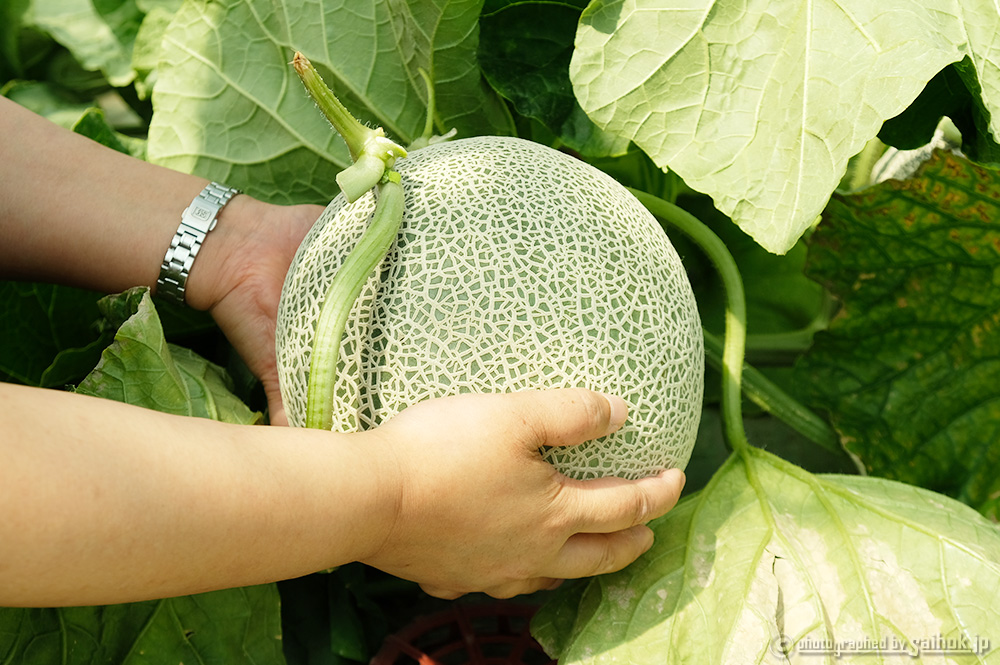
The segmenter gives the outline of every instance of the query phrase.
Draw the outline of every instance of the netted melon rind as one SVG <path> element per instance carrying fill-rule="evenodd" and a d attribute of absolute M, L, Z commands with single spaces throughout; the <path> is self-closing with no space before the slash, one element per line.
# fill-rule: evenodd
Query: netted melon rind
<path fill-rule="evenodd" d="M 693 294 L 680 259 L 656 221 L 626 189 L 602 172 L 560 152 L 518 138 L 480 137 L 429 146 L 396 163 L 406 192 L 404 219 L 398 241 L 379 271 L 366 284 L 351 313 L 343 342 L 335 394 L 333 430 L 352 431 L 374 427 L 409 405 L 429 398 L 468 392 L 509 392 L 529 389 L 579 386 L 621 395 L 630 405 L 629 422 L 616 434 L 577 447 L 548 449 L 545 456 L 563 472 L 578 479 L 614 475 L 631 479 L 687 464 L 701 414 L 704 362 L 701 328 Z M 336 270 L 363 232 L 375 204 L 371 193 L 352 205 L 337 196 L 302 244 L 286 278 L 277 323 L 277 352 L 282 396 L 291 425 L 304 425 L 310 350 L 321 301 Z"/>

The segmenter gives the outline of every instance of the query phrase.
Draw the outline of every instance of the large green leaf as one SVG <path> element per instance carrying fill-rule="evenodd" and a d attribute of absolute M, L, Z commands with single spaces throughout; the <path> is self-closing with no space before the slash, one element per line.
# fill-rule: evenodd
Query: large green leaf
<path fill-rule="evenodd" d="M 798 366 L 803 394 L 814 408 L 826 410 L 849 450 L 859 456 L 872 474 L 903 480 L 955 496 L 994 517 L 1000 517 L 1000 389 L 997 351 L 1000 341 L 1000 173 L 947 153 L 937 153 L 913 179 L 887 182 L 854 195 L 834 198 L 811 242 L 808 271 L 842 299 L 842 310 Z"/>
<path fill-rule="evenodd" d="M 562 663 L 627 663 L 631 665 L 787 663 L 999 663 L 1000 649 L 994 640 L 1000 629 L 1000 530 L 970 508 L 940 495 L 893 481 L 853 476 L 812 475 L 768 453 L 752 448 L 745 458 L 734 454 L 706 487 L 651 524 L 657 536 L 652 548 L 625 570 L 570 586 L 536 616 L 532 633 Z M 881 644 L 881 655 L 870 651 Z"/>
<path fill-rule="evenodd" d="M 261 414 L 252 411 L 232 393 L 232 382 L 224 370 L 187 349 L 167 343 L 160 321 L 147 289 L 136 288 L 119 295 L 106 298 L 99 304 L 108 319 L 123 321 L 115 336 L 114 342 L 103 352 L 99 364 L 77 387 L 78 392 L 177 415 L 204 417 L 237 424 L 256 424 L 262 420 Z"/>
<path fill-rule="evenodd" d="M 629 144 L 628 140 L 600 131 L 586 116 L 575 99 L 569 77 L 569 65 L 573 50 L 576 27 L 587 0 L 491 0 L 485 4 L 480 22 L 481 40 L 479 54 L 479 64 L 493 88 L 510 101 L 521 115 L 540 121 L 568 147 L 590 157 L 618 156 L 625 153 Z"/>
<path fill-rule="evenodd" d="M 944 66 L 969 56 L 981 88 L 993 135 L 1000 136 L 1000 74 L 995 55 L 1000 46 L 1000 13 L 992 0 L 814 0 L 758 0 L 736 3 L 701 0 L 594 0 L 582 17 L 570 73 L 580 105 L 600 127 L 636 141 L 659 165 L 676 171 L 690 186 L 712 196 L 717 206 L 765 248 L 778 253 L 787 251 L 818 216 L 843 175 L 850 157 L 876 136 L 883 122 L 901 113 Z"/>
<path fill-rule="evenodd" d="M 353 113 L 384 128 L 390 136 L 408 143 L 421 134 L 425 123 L 427 91 L 419 70 L 426 70 L 435 82 L 438 130 L 457 128 L 460 134 L 511 133 L 509 116 L 482 81 L 476 64 L 477 24 L 481 0 L 410 2 L 387 0 L 365 3 L 335 3 L 259 0 L 223 0 L 216 2 L 189 0 L 179 10 L 165 35 L 154 99 L 155 114 L 150 129 L 149 154 L 151 161 L 233 184 L 262 199 L 278 202 L 327 202 L 337 193 L 334 175 L 350 162 L 346 147 L 309 100 L 289 64 L 296 49 L 306 54 Z"/>
<path fill-rule="evenodd" d="M 0 662 L 26 664 L 91 665 L 101 663 L 120 665 L 174 665 L 181 663 L 254 663 L 279 665 L 284 662 L 281 646 L 280 604 L 276 585 L 264 585 L 161 600 L 108 606 L 53 609 L 0 609 Z"/>
<path fill-rule="evenodd" d="M 45 387 L 59 387 L 78 381 L 90 371 L 99 359 L 102 350 L 110 340 L 110 335 L 102 334 L 97 325 L 100 315 L 96 305 L 97 295 L 88 291 L 53 285 L 16 282 L 0 282 L 0 379 L 30 385 Z"/>
<path fill-rule="evenodd" d="M 123 86 L 131 82 L 134 75 L 131 64 L 132 44 L 143 17 L 134 0 L 31 0 L 31 15 L 34 25 L 43 30 L 72 52 L 76 59 L 88 70 L 101 70 L 112 85 Z"/>

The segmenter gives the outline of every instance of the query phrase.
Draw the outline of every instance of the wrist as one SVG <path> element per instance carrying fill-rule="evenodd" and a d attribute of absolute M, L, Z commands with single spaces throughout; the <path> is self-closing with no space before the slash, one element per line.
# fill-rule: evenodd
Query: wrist
<path fill-rule="evenodd" d="M 219 215 L 232 198 L 241 192 L 236 189 L 213 181 L 204 187 L 184 210 L 181 215 L 181 220 L 172 238 L 168 249 L 161 264 L 157 281 L 157 292 L 160 296 L 181 304 L 186 304 L 186 287 L 189 274 L 207 236 L 217 225 Z"/>
<path fill-rule="evenodd" d="M 391 543 L 397 538 L 400 530 L 406 489 L 405 482 L 407 475 L 400 460 L 398 446 L 391 433 L 384 426 L 352 434 L 353 439 L 372 466 L 373 477 L 378 482 L 374 490 L 371 518 L 367 523 L 366 536 L 357 560 L 370 565 L 375 565 L 386 550 L 392 547 Z"/>
<path fill-rule="evenodd" d="M 219 302 L 242 280 L 254 254 L 253 241 L 256 235 L 254 226 L 268 206 L 244 194 L 237 194 L 220 210 L 214 229 L 205 236 L 196 260 L 191 267 L 187 280 L 185 298 L 186 304 L 193 309 L 203 311 L 211 309 Z"/>

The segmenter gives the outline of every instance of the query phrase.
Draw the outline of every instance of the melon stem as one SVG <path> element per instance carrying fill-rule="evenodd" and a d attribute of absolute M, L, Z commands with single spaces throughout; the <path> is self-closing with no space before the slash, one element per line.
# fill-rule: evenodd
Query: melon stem
<path fill-rule="evenodd" d="M 754 450 L 747 440 L 742 417 L 742 399 L 744 378 L 748 398 L 804 436 L 833 453 L 844 454 L 835 431 L 817 415 L 799 403 L 752 367 L 744 363 L 746 344 L 746 304 L 741 274 L 730 252 L 721 239 L 696 217 L 672 203 L 640 190 L 629 188 L 639 201 L 655 216 L 683 233 L 699 247 L 720 275 L 726 297 L 725 330 L 723 342 L 705 330 L 705 345 L 707 360 L 721 372 L 723 434 L 729 447 L 747 461 Z M 747 464 L 748 472 L 753 474 L 752 465 Z"/>
<path fill-rule="evenodd" d="M 404 206 L 404 195 L 398 172 L 389 170 L 376 190 L 377 202 L 371 221 L 358 243 L 337 271 L 326 293 L 317 323 L 310 362 L 307 398 L 306 427 L 331 430 L 333 405 L 341 342 L 349 314 L 362 288 L 374 270 L 382 261 L 395 241 L 402 221 Z"/>
<path fill-rule="evenodd" d="M 347 201 L 353 203 L 375 187 L 376 204 L 372 219 L 358 243 L 337 271 L 322 302 L 312 346 L 307 393 L 306 427 L 331 430 L 334 395 L 341 343 L 347 320 L 358 296 L 369 276 L 384 258 L 395 240 L 402 222 L 404 197 L 399 174 L 392 169 L 396 159 L 407 156 L 406 150 L 386 137 L 382 128 L 369 128 L 354 117 L 325 83 L 311 62 L 301 52 L 296 52 L 292 64 L 304 86 L 325 117 L 346 142 L 353 164 L 337 174 L 337 181 Z"/>
<path fill-rule="evenodd" d="M 725 328 L 721 373 L 722 381 L 722 417 L 724 438 L 731 449 L 745 458 L 752 452 L 745 432 L 742 414 L 742 373 L 745 353 L 746 331 L 746 307 L 742 278 L 734 259 L 721 239 L 699 220 L 688 212 L 671 203 L 642 191 L 630 188 L 630 190 L 651 213 L 686 235 L 701 249 L 720 275 L 726 295 Z"/>
<path fill-rule="evenodd" d="M 379 183 L 386 169 L 391 169 L 396 159 L 406 156 L 407 150 L 386 137 L 383 129 L 367 127 L 351 114 L 327 85 L 311 62 L 300 52 L 295 52 L 292 65 L 307 91 L 322 113 L 346 143 L 353 163 L 337 175 L 337 182 L 349 202 L 354 202 Z"/>

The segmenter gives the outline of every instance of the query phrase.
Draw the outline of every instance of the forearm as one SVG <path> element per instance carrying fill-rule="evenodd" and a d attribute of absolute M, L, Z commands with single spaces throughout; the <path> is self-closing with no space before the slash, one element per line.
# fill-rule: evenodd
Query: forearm
<path fill-rule="evenodd" d="M 359 559 L 379 545 L 395 516 L 394 476 L 375 449 L 362 450 L 364 435 L 228 425 L 202 419 L 181 418 L 78 395 L 0 384 L 0 423 L 3 463 L 0 470 L 0 605 L 48 606 L 100 604 L 172 596 L 285 579 Z"/>
<path fill-rule="evenodd" d="M 0 277 L 75 285 L 105 292 L 117 292 L 136 285 L 155 287 L 161 262 L 186 207 L 208 182 L 204 179 L 154 165 L 106 148 L 86 138 L 59 127 L 0 96 L 0 236 Z M 223 211 L 218 228 L 206 239 L 201 255 L 210 254 L 241 217 L 227 209 L 264 204 L 239 196 Z M 200 284 L 196 272 L 214 261 L 198 260 L 191 272 L 189 301 L 204 308 L 211 304 L 206 284 Z"/>

